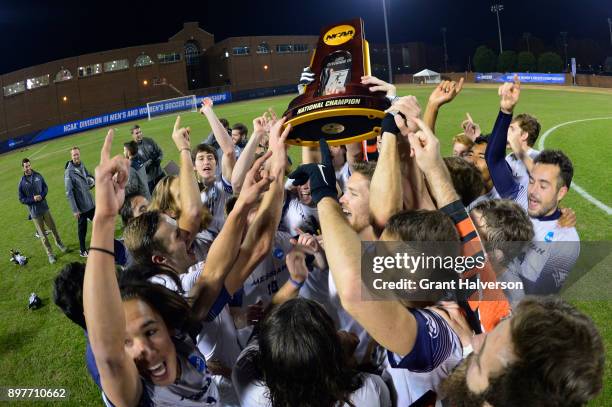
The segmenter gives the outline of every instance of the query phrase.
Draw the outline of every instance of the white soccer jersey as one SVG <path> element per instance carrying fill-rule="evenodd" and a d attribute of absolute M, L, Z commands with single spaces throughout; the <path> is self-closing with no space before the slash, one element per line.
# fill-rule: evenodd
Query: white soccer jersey
<path fill-rule="evenodd" d="M 288 279 L 289 275 L 285 261 L 285 256 L 293 247 L 290 241 L 291 236 L 288 232 L 276 231 L 271 252 L 259 263 L 243 284 L 243 288 L 234 295 L 230 306 L 240 308 L 239 314 L 246 315 L 247 307 L 261 301 L 265 306 L 270 303 L 273 296 Z"/>
<path fill-rule="evenodd" d="M 440 395 L 440 385 L 463 359 L 463 349 L 459 338 L 449 325 L 442 317 L 427 309 L 410 309 L 417 321 L 417 335 L 414 347 L 410 353 L 404 357 L 388 352 L 384 367 L 383 377 L 390 385 L 394 405 L 401 406 L 409 406 L 430 390 Z"/>
<path fill-rule="evenodd" d="M 494 186 L 490 191 L 480 196 L 470 203 L 466 208 L 469 214 L 469 212 L 480 203 L 486 201 L 497 199 L 500 199 L 500 196 Z"/>
<path fill-rule="evenodd" d="M 195 284 L 204 269 L 205 262 L 201 261 L 190 267 L 186 273 L 179 274 L 178 277 L 181 282 L 181 289 L 186 297 Z M 149 278 L 150 282 L 162 285 L 171 290 L 177 292 L 179 291 L 173 279 L 167 275 L 163 274 L 159 274 Z"/>
<path fill-rule="evenodd" d="M 218 176 L 214 183 L 209 187 L 201 191 L 201 199 L 203 204 L 206 205 L 213 218 L 209 227 L 209 228 L 215 237 L 221 229 L 225 221 L 225 206 L 226 202 L 233 194 L 233 190 L 230 182 L 226 180 L 221 176 Z"/>
<path fill-rule="evenodd" d="M 155 406 L 200 407 L 204 406 L 217 407 L 221 406 L 218 390 L 206 365 L 206 361 L 190 339 L 186 336 L 172 337 L 176 348 L 177 358 L 180 368 L 180 376 L 173 384 L 166 386 L 159 386 L 142 379 L 142 394 L 137 406 Z M 115 407 L 106 396 L 102 393 L 103 400 L 106 406 Z"/>
<path fill-rule="evenodd" d="M 290 198 L 289 194 L 286 199 L 290 199 L 286 203 L 283 209 L 283 215 L 281 219 L 281 225 L 280 229 L 288 232 L 292 236 L 298 235 L 298 228 L 307 233 L 316 234 L 318 229 L 320 229 L 318 211 L 316 206 L 309 206 L 304 204 L 296 197 Z"/>
<path fill-rule="evenodd" d="M 535 236 L 522 262 L 520 274 L 525 286 L 525 294 L 549 294 L 558 292 L 577 260 L 580 252 L 580 240 L 575 228 L 566 228 L 558 226 L 558 220 L 561 214 L 558 209 L 554 214 L 546 217 L 531 218 L 534 229 Z"/>
<path fill-rule="evenodd" d="M 259 349 L 258 343 L 255 339 L 244 349 L 240 356 L 232 373 L 232 380 L 242 406 L 257 407 L 269 407 L 272 405 L 268 396 L 268 389 L 264 382 L 258 378 L 257 371 L 255 365 L 255 356 Z M 360 373 L 361 377 L 363 381 L 362 386 L 351 394 L 350 399 L 353 405 L 357 406 L 378 407 L 390 407 L 391 403 L 389 390 L 381 378 L 378 376 L 366 373 Z M 349 407 L 346 403 L 338 404 L 337 407 Z"/>
<path fill-rule="evenodd" d="M 518 184 L 523 185 L 528 185 L 529 179 L 529 174 L 524 164 L 521 160 L 516 157 L 514 153 L 512 153 L 507 155 L 505 159 L 509 166 L 511 170 L 513 178 Z M 528 148 L 527 154 L 533 161 L 541 152 L 532 148 Z"/>

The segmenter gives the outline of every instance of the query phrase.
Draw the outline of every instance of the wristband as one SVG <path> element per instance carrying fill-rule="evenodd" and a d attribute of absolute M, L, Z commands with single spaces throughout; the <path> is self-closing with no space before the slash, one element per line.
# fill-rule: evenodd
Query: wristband
<path fill-rule="evenodd" d="M 384 117 L 382 121 L 382 126 L 381 135 L 387 132 L 394 134 L 398 134 L 400 131 L 395 122 L 395 115 L 391 113 L 387 113 Z"/>
<path fill-rule="evenodd" d="M 115 257 L 115 253 L 112 251 L 102 248 L 95 247 L 91 247 L 90 246 L 89 251 L 98 251 L 112 256 Z"/>
<path fill-rule="evenodd" d="M 289 280 L 295 287 L 299 289 L 304 285 L 305 281 L 299 282 L 295 280 L 290 276 L 289 275 Z"/>

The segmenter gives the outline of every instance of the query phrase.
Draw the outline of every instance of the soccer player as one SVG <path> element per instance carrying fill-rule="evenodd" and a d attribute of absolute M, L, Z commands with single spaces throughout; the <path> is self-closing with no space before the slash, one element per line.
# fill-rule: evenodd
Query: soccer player
<path fill-rule="evenodd" d="M 232 375 L 232 379 L 243 406 L 346 406 L 391 407 L 388 388 L 379 376 L 371 374 L 358 372 L 350 362 L 357 338 L 344 332 L 337 332 L 332 319 L 317 302 L 299 298 L 290 300 L 272 309 L 259 326 L 259 333 L 240 355 Z"/>
<path fill-rule="evenodd" d="M 464 158 L 466 157 L 468 152 L 474 143 L 470 138 L 465 135 L 465 133 L 461 133 L 453 137 L 452 154 L 454 156 Z"/>
<path fill-rule="evenodd" d="M 120 288 L 115 275 L 114 266 L 113 241 L 116 215 L 123 202 L 124 188 L 128 178 L 129 162 L 119 155 L 111 159 L 110 154 L 113 133 L 111 129 L 102 149 L 101 160 L 96 172 L 98 210 L 93 222 L 92 245 L 86 268 L 83 287 L 83 305 L 88 334 L 102 383 L 104 401 L 108 405 L 136 406 L 146 404 L 169 404 L 177 406 L 192 405 L 196 402 L 212 406 L 218 405 L 218 392 L 207 369 L 205 360 L 194 344 L 193 335 L 203 317 L 208 314 L 212 300 L 200 300 L 203 296 L 196 297 L 194 305 L 190 306 L 181 296 L 159 285 L 147 283 L 127 283 Z M 190 153 L 185 151 L 185 158 L 190 160 Z"/>
<path fill-rule="evenodd" d="M 441 392 L 447 396 L 449 404 L 457 407 L 480 406 L 568 407 L 585 405 L 601 391 L 604 368 L 605 353 L 601 336 L 594 324 L 587 316 L 560 298 L 548 297 L 524 299 L 514 311 L 512 317 L 503 321 L 481 341 L 474 342 L 473 351 L 443 383 Z"/>
<path fill-rule="evenodd" d="M 80 257 L 87 257 L 88 253 L 85 242 L 87 231 L 87 220 L 93 220 L 95 209 L 94 199 L 90 190 L 95 184 L 94 179 L 81 161 L 79 147 L 75 146 L 71 148 L 71 160 L 66 163 L 65 169 L 64 180 L 66 195 L 74 216 L 77 221 L 78 236 L 80 248 Z"/>
<path fill-rule="evenodd" d="M 153 139 L 143 136 L 142 131 L 139 125 L 135 124 L 131 130 L 132 139 L 137 143 L 138 149 L 138 156 L 140 160 L 145 166 L 149 191 L 153 191 L 157 183 L 164 175 L 161 165 L 163 157 L 163 152 L 156 142 Z"/>
<path fill-rule="evenodd" d="M 512 121 L 512 113 L 519 100 L 520 92 L 520 81 L 516 75 L 513 83 L 506 83 L 499 88 L 500 100 L 500 109 L 486 153 L 486 160 L 495 186 L 502 197 L 512 199 L 528 211 L 534 226 L 535 236 L 533 245 L 525 257 L 520 274 L 525 284 L 525 294 L 548 294 L 558 292 L 578 258 L 580 248 L 579 237 L 574 227 L 562 227 L 559 223 L 562 213 L 559 208 L 560 201 L 564 198 L 569 190 L 573 174 L 573 166 L 569 158 L 559 150 L 544 150 L 535 158 L 528 180 L 528 185 L 518 183 L 504 157 L 508 134 L 519 130 L 509 131 Z M 518 145 L 515 139 L 512 144 Z"/>
<path fill-rule="evenodd" d="M 46 232 L 46 227 L 50 228 L 58 248 L 62 252 L 66 252 L 67 248 L 63 244 L 58 232 L 46 200 L 48 189 L 47 185 L 41 174 L 33 170 L 29 159 L 25 157 L 22 161 L 22 166 L 24 173 L 20 181 L 18 188 L 20 202 L 28 206 L 29 213 L 35 225 L 48 257 L 48 261 L 52 264 L 56 262 L 56 259 L 51 248 Z"/>
<path fill-rule="evenodd" d="M 195 168 L 201 187 L 201 200 L 208 208 L 213 218 L 210 228 L 213 234 L 217 234 L 223 225 L 225 204 L 233 193 L 231 182 L 233 169 L 236 162 L 236 157 L 232 138 L 221 123 L 212 109 L 213 103 L 210 98 L 204 98 L 200 113 L 206 117 L 212 129 L 216 140 L 223 152 L 223 158 L 220 163 L 215 148 L 203 142 L 194 148 L 193 157 Z M 221 174 L 217 170 L 217 166 L 221 166 Z"/>
<path fill-rule="evenodd" d="M 533 149 L 541 128 L 540 124 L 535 117 L 525 113 L 515 116 L 508 129 L 507 140 L 512 152 L 506 156 L 506 161 L 510 167 L 513 176 L 518 184 L 525 185 L 529 182 L 529 174 L 532 168 L 532 161 L 541 153 L 537 150 Z M 527 163 L 530 164 L 528 169 Z"/>

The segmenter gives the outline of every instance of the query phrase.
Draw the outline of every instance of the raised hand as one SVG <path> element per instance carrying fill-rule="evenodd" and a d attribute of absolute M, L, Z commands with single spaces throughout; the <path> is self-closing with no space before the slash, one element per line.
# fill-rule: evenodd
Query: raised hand
<path fill-rule="evenodd" d="M 385 92 L 387 97 L 395 97 L 397 93 L 396 92 L 396 88 L 395 86 L 384 81 L 374 76 L 361 76 L 361 83 L 365 85 L 370 85 L 369 90 L 370 92 L 383 91 Z"/>
<path fill-rule="evenodd" d="M 269 175 L 268 171 L 262 168 L 265 163 L 271 156 L 273 152 L 269 151 L 257 160 L 256 160 L 251 168 L 247 173 L 237 201 L 246 206 L 251 206 L 258 202 L 262 194 L 269 189 L 271 182 L 273 182 L 275 178 Z"/>
<path fill-rule="evenodd" d="M 434 89 L 429 98 L 429 103 L 439 107 L 451 101 L 461 92 L 464 82 L 464 78 L 460 78 L 459 82 L 451 81 L 443 81 Z"/>
<path fill-rule="evenodd" d="M 322 163 L 318 164 L 313 163 L 300 165 L 296 170 L 291 173 L 288 177 L 293 180 L 294 185 L 302 185 L 310 180 L 310 186 L 312 199 L 316 204 L 325 197 L 330 197 L 337 199 L 336 181 L 331 154 L 329 147 L 325 139 L 321 138 L 319 141 Z"/>
<path fill-rule="evenodd" d="M 500 97 L 500 107 L 503 113 L 512 114 L 514 108 L 519 101 L 520 93 L 520 80 L 517 74 L 515 74 L 512 83 L 507 82 L 500 86 L 498 90 L 498 93 Z"/>
<path fill-rule="evenodd" d="M 421 109 L 416 97 L 409 95 L 411 96 L 402 97 L 393 104 L 386 112 L 395 114 L 394 120 L 402 135 L 406 137 L 409 132 L 414 132 L 418 130 L 418 127 L 408 118 L 419 118 L 421 114 Z"/>
<path fill-rule="evenodd" d="M 474 122 L 470 114 L 466 113 L 467 119 L 462 122 L 461 126 L 464 131 L 464 133 L 467 137 L 473 141 L 481 135 L 481 130 L 478 124 Z"/>
<path fill-rule="evenodd" d="M 95 168 L 96 188 L 96 216 L 109 217 L 115 217 L 122 205 L 125 197 L 125 187 L 127 183 L 129 172 L 129 160 L 120 155 L 111 158 L 111 151 L 114 132 L 111 128 L 108 132 L 101 150 L 101 156 L 99 165 Z"/>
<path fill-rule="evenodd" d="M 297 239 L 294 238 L 290 239 L 290 243 L 294 245 L 295 248 L 309 254 L 313 255 L 321 251 L 321 247 L 316 237 L 315 236 L 305 232 L 298 228 L 297 231 L 299 234 Z"/>
<path fill-rule="evenodd" d="M 277 114 L 275 113 L 274 109 L 270 107 L 266 112 L 264 112 L 263 116 L 265 124 L 264 123 L 264 128 L 266 132 L 270 132 L 270 131 L 272 127 L 278 120 Z"/>
<path fill-rule="evenodd" d="M 417 164 L 422 171 L 427 174 L 432 170 L 444 164 L 440 155 L 440 150 L 439 141 L 428 126 L 419 118 L 410 118 L 419 129 L 416 133 L 409 133 L 408 136 L 411 148 L 411 156 L 415 158 Z"/>
<path fill-rule="evenodd" d="M 288 160 L 287 155 L 287 151 L 288 145 L 285 143 L 289 133 L 292 128 L 291 124 L 285 125 L 286 119 L 284 116 L 274 124 L 270 130 L 268 144 L 268 149 L 274 154 L 271 162 L 272 166 L 272 170 L 275 174 L 280 170 L 284 171 L 287 165 Z"/>
<path fill-rule="evenodd" d="M 264 115 L 254 118 L 252 124 L 253 122 L 253 133 L 263 133 L 267 132 L 265 128 L 266 124 L 265 116 L 265 112 Z"/>
<path fill-rule="evenodd" d="M 212 109 L 213 104 L 214 104 L 212 99 L 207 97 L 202 100 L 202 106 L 200 110 L 201 115 L 202 114 L 205 114 L 205 112 L 211 109 Z"/>
<path fill-rule="evenodd" d="M 295 281 L 299 283 L 303 282 L 307 279 L 309 271 L 305 261 L 305 253 L 299 249 L 295 248 L 286 255 L 285 260 L 290 277 Z"/>
<path fill-rule="evenodd" d="M 190 138 L 190 127 L 185 128 L 181 127 L 181 117 L 177 116 L 173 129 L 172 138 L 178 150 L 181 151 L 184 149 L 191 149 Z"/>

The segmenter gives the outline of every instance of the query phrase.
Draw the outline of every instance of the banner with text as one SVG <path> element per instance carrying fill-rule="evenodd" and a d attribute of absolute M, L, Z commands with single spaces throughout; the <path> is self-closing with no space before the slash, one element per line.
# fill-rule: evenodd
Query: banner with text
<path fill-rule="evenodd" d="M 127 121 L 135 120 L 147 117 L 148 110 L 146 106 L 141 106 L 83 119 L 50 127 L 41 131 L 6 140 L 0 142 L 0 153 L 10 151 L 14 149 L 26 147 L 28 145 L 50 140 L 59 137 L 75 133 L 86 131 Z M 232 99 L 230 91 L 222 93 L 196 97 L 198 106 L 201 105 L 203 98 L 208 97 L 212 99 L 215 104 L 230 103 Z M 168 114 L 172 110 L 176 110 L 176 105 L 168 106 Z M 182 103 L 190 103 L 192 99 L 185 99 L 181 100 Z"/>
<path fill-rule="evenodd" d="M 565 84 L 565 74 L 535 73 L 516 73 L 522 83 L 532 83 L 555 84 Z M 512 82 L 515 73 L 476 73 L 475 78 L 475 82 L 478 83 Z"/>

